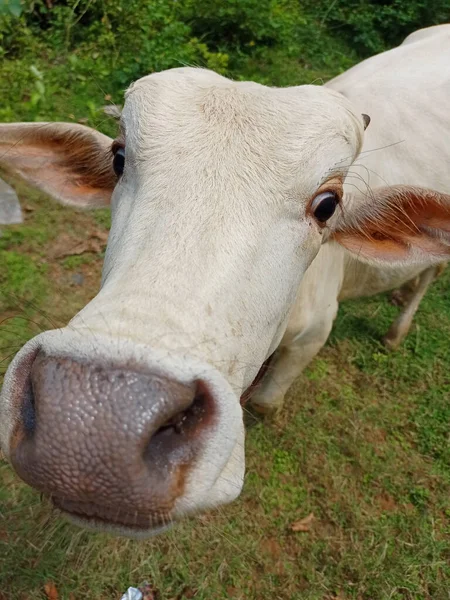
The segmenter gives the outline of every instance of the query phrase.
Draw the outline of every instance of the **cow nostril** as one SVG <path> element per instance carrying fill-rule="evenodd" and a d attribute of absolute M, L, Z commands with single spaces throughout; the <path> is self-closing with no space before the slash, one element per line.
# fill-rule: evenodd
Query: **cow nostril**
<path fill-rule="evenodd" d="M 22 405 L 22 421 L 23 427 L 26 433 L 30 435 L 34 432 L 36 425 L 35 397 L 31 378 L 30 376 L 25 388 L 24 393 Z"/>
<path fill-rule="evenodd" d="M 145 454 L 147 458 L 161 456 L 163 452 L 168 454 L 172 451 L 179 451 L 183 447 L 187 448 L 199 438 L 202 430 L 210 424 L 213 418 L 214 409 L 214 405 L 212 397 L 202 384 L 198 384 L 194 398 L 190 405 L 182 411 L 177 412 L 164 422 L 152 436 L 146 448 Z"/>
<path fill-rule="evenodd" d="M 207 420 L 210 415 L 211 401 L 207 392 L 199 386 L 193 401 L 187 408 L 173 415 L 159 427 L 155 435 L 166 432 L 170 430 L 174 433 L 182 435 L 191 433 L 198 428 Z"/>

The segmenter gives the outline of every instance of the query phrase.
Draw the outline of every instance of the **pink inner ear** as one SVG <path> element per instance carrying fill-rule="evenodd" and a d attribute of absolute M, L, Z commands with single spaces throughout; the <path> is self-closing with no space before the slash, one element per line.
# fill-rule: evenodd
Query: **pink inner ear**
<path fill-rule="evenodd" d="M 105 206 L 109 205 L 111 192 L 102 188 L 84 184 L 82 180 L 74 173 L 63 168 L 55 169 L 55 165 L 48 159 L 44 159 L 38 169 L 35 164 L 32 168 L 27 167 L 26 163 L 16 166 L 18 173 L 32 185 L 42 190 L 51 196 L 55 196 L 70 204 L 85 208 L 93 205 L 98 206 L 104 205 Z"/>
<path fill-rule="evenodd" d="M 450 233 L 450 219 L 444 220 L 434 216 L 427 217 L 429 218 L 424 218 L 421 224 L 422 229 L 428 228 L 432 229 L 437 230 L 444 234 Z"/>
<path fill-rule="evenodd" d="M 438 238 L 434 238 L 424 235 L 408 238 L 406 237 L 395 240 L 390 239 L 384 240 L 368 239 L 358 235 L 337 234 L 335 238 L 339 243 L 353 253 L 367 258 L 391 261 L 406 260 L 414 250 L 418 250 L 428 255 L 445 257 L 450 255 L 450 247 L 442 243 Z"/>
<path fill-rule="evenodd" d="M 391 262 L 406 260 L 416 252 L 422 253 L 431 257 L 440 257 L 445 258 L 450 256 L 450 237 L 446 243 L 441 237 L 436 236 L 436 228 L 433 228 L 433 234 L 429 234 L 425 231 L 421 231 L 416 235 L 407 235 L 401 230 L 397 238 L 389 237 L 382 238 L 382 234 L 374 235 L 375 232 L 371 232 L 371 235 L 362 233 L 356 230 L 345 232 L 337 232 L 334 236 L 335 240 L 355 255 L 375 260 L 381 260 Z"/>
<path fill-rule="evenodd" d="M 398 241 L 391 239 L 379 239 L 366 237 L 359 233 L 350 233 L 338 232 L 333 237 L 339 243 L 354 254 L 377 260 L 381 258 L 392 261 L 405 259 L 408 255 L 410 250 L 408 245 L 402 241 Z"/>
<path fill-rule="evenodd" d="M 349 224 L 344 224 L 331 236 L 355 255 L 371 259 L 392 262 L 406 260 L 414 255 L 422 254 L 430 258 L 445 258 L 450 256 L 450 196 L 424 189 L 399 186 L 378 190 L 373 205 L 364 206 L 359 214 L 354 215 Z"/>
<path fill-rule="evenodd" d="M 76 206 L 83 208 L 108 205 L 117 180 L 112 167 L 112 157 L 110 150 L 112 140 L 94 131 L 77 125 L 61 124 L 43 124 L 39 127 L 20 125 L 8 126 L 11 131 L 8 139 L 7 130 L 4 139 L 0 138 L 0 161 L 2 165 L 64 204 Z"/>

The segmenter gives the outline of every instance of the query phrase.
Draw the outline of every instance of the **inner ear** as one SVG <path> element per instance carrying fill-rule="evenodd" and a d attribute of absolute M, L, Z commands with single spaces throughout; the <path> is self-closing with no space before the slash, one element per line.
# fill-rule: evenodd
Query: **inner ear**
<path fill-rule="evenodd" d="M 330 236 L 354 254 L 363 259 L 381 260 L 390 262 L 401 261 L 409 261 L 424 262 L 425 258 L 429 260 L 439 260 L 450 255 L 450 195 L 422 188 L 403 186 L 397 186 L 373 190 L 373 196 L 361 205 L 347 211 L 342 215 Z"/>
<path fill-rule="evenodd" d="M 66 123 L 19 123 L 0 125 L 0 165 L 48 194 L 63 204 L 84 207 L 94 207 L 108 205 L 117 180 L 112 167 L 111 138 L 82 125 Z"/>

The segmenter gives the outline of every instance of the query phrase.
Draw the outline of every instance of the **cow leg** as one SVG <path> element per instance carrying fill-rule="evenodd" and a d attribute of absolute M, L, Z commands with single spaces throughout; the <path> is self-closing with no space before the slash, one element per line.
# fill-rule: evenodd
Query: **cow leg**
<path fill-rule="evenodd" d="M 277 411 L 282 407 L 285 395 L 294 381 L 318 353 L 325 343 L 331 331 L 333 318 L 319 329 L 315 328 L 300 334 L 290 345 L 280 346 L 274 359 L 260 385 L 249 400 L 256 411 L 263 413 L 269 413 Z"/>
<path fill-rule="evenodd" d="M 391 294 L 391 303 L 396 306 L 401 307 L 405 307 L 408 303 L 414 294 L 419 284 L 420 279 L 419 275 L 413 279 L 407 282 L 398 289 L 394 290 Z"/>
<path fill-rule="evenodd" d="M 425 270 L 418 276 L 418 280 L 413 286 L 409 286 L 409 296 L 402 310 L 397 318 L 392 324 L 387 333 L 384 337 L 383 341 L 387 348 L 394 350 L 398 348 L 408 333 L 412 323 L 413 318 L 429 286 L 436 277 L 440 275 L 445 268 L 445 264 L 431 267 Z M 407 288 L 408 284 L 402 287 Z"/>

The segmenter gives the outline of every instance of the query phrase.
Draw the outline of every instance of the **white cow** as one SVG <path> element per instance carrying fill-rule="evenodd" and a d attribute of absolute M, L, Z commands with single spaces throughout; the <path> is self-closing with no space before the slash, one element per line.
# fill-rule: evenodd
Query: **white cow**
<path fill-rule="evenodd" d="M 190 68 L 174 69 L 142 78 L 129 88 L 121 120 L 121 135 L 114 141 L 85 127 L 71 124 L 5 124 L 0 127 L 0 162 L 63 203 L 79 206 L 112 205 L 112 223 L 100 293 L 64 328 L 41 334 L 26 344 L 8 368 L 0 401 L 0 439 L 2 448 L 23 480 L 52 497 L 53 502 L 77 522 L 130 535 L 147 535 L 184 516 L 231 501 L 241 492 L 244 470 L 244 431 L 239 398 L 252 383 L 264 361 L 282 344 L 272 379 L 266 380 L 254 399 L 262 408 L 277 405 L 292 379 L 326 341 L 340 298 L 373 293 L 399 285 L 450 257 L 450 223 L 449 124 L 444 113 L 449 85 L 450 28 L 444 28 L 356 67 L 326 87 L 310 86 L 276 89 L 248 82 L 233 82 L 210 71 Z M 366 112 L 374 119 L 357 163 L 367 123 Z"/>
<path fill-rule="evenodd" d="M 415 185 L 450 193 L 450 116 L 448 102 L 450 91 L 450 25 L 441 25 L 417 31 L 406 38 L 400 47 L 368 59 L 328 83 L 328 87 L 340 92 L 358 109 L 371 115 L 372 123 L 365 135 L 363 150 L 349 171 L 344 186 L 344 204 L 348 213 L 363 205 L 369 208 L 378 200 L 380 188 L 395 185 Z M 381 264 L 375 252 L 370 256 L 347 253 L 353 249 L 331 242 L 324 244 L 302 280 L 285 334 L 270 364 L 270 370 L 252 397 L 252 402 L 264 412 L 280 408 L 290 385 L 322 347 L 328 337 L 341 300 L 373 295 L 403 286 L 406 306 L 385 336 L 386 346 L 396 348 L 407 334 L 414 315 L 429 285 L 442 267 L 406 264 L 400 259 Z"/>

